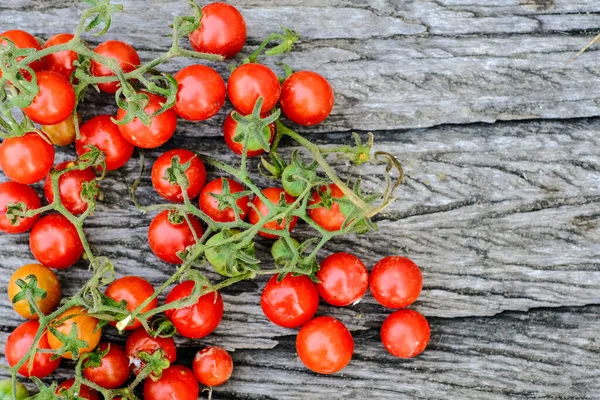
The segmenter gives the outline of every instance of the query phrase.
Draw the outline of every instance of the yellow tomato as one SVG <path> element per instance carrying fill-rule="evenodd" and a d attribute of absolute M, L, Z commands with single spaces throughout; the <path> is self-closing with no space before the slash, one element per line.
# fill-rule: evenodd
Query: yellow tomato
<path fill-rule="evenodd" d="M 37 297 L 36 303 L 40 310 L 44 314 L 48 314 L 55 310 L 59 303 L 61 294 L 60 284 L 58 279 L 52 270 L 40 264 L 28 264 L 16 270 L 13 274 L 8 284 L 8 297 L 14 309 L 17 313 L 25 318 L 35 320 L 39 318 L 36 313 L 32 313 L 29 303 L 26 299 L 21 299 L 13 304 L 13 300 L 23 289 L 16 283 L 20 279 L 27 283 L 31 283 L 31 276 L 35 276 L 37 283 L 37 288 L 41 289 L 45 291 L 45 298 Z"/>
<path fill-rule="evenodd" d="M 73 116 L 71 114 L 67 119 L 60 123 L 55 125 L 42 125 L 43 132 L 45 132 L 52 143 L 59 146 L 66 146 L 74 142 L 76 138 L 76 133 Z M 78 125 L 82 124 L 81 123 L 81 116 L 77 114 L 78 121 Z"/>
<path fill-rule="evenodd" d="M 101 329 L 96 330 L 99 321 L 95 317 L 89 316 L 84 308 L 77 306 L 67 310 L 55 319 L 51 326 L 64 335 L 70 335 L 72 329 L 76 324 L 77 330 L 77 336 L 79 340 L 85 341 L 87 345 L 79 349 L 79 355 L 92 351 L 97 346 L 100 341 L 101 335 Z M 51 348 L 55 350 L 63 347 L 63 342 L 49 330 L 48 335 L 48 340 Z M 66 352 L 61 357 L 74 359 L 72 352 Z M 59 325 L 55 323 L 60 322 Z"/>

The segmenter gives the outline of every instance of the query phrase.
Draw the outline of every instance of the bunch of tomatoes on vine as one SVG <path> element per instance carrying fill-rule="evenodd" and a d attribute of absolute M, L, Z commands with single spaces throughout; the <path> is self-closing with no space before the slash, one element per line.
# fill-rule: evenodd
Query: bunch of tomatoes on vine
<path fill-rule="evenodd" d="M 84 11 L 74 34 L 59 33 L 42 44 L 29 33 L 15 29 L 0 33 L 0 168 L 9 180 L 0 184 L 0 230 L 11 235 L 29 232 L 30 250 L 37 263 L 24 265 L 13 273 L 7 294 L 16 313 L 28 320 L 17 327 L 7 339 L 5 353 L 13 379 L 0 382 L 1 389 L 16 399 L 29 398 L 29 392 L 16 376 L 29 377 L 37 387 L 37 399 L 138 399 L 198 399 L 200 384 L 210 388 L 225 383 L 233 373 L 233 359 L 226 350 L 213 346 L 198 350 L 191 366 L 178 365 L 174 334 L 197 340 L 216 330 L 225 311 L 220 289 L 260 275 L 271 275 L 259 301 L 268 320 L 285 328 L 300 328 L 296 342 L 298 357 L 312 372 L 334 374 L 350 363 L 354 350 L 353 336 L 342 322 L 329 316 L 315 317 L 320 299 L 338 308 L 358 303 L 369 288 L 375 299 L 385 307 L 396 309 L 383 323 L 380 339 L 392 355 L 410 359 L 423 351 L 429 340 L 429 322 L 418 312 L 406 309 L 421 293 L 423 275 L 410 259 L 392 255 L 379 261 L 370 272 L 359 258 L 349 253 L 333 253 L 319 263 L 316 257 L 329 240 L 341 235 L 362 234 L 377 228 L 371 219 L 395 200 L 394 193 L 402 178 L 402 166 L 390 153 L 372 151 L 373 134 L 365 142 L 355 133 L 354 143 L 337 147 L 319 147 L 283 123 L 282 117 L 304 128 L 324 122 L 334 107 L 334 92 L 328 80 L 314 71 L 295 71 L 282 63 L 283 77 L 259 60 L 288 53 L 299 38 L 291 29 L 269 35 L 256 50 L 233 65 L 227 83 L 215 69 L 203 64 L 188 65 L 173 75 L 158 72 L 154 68 L 178 56 L 212 63 L 231 59 L 241 52 L 246 41 L 246 23 L 238 9 L 220 2 L 201 7 L 190 1 L 192 14 L 173 19 L 171 49 L 144 64 L 133 46 L 118 40 L 105 41 L 92 49 L 81 37 L 88 31 L 100 36 L 110 28 L 112 14 L 123 9 L 107 0 L 86 0 L 91 6 Z M 226 145 L 239 156 L 233 165 L 186 149 L 168 150 L 155 160 L 151 171 L 152 185 L 166 203 L 145 205 L 135 195 L 141 180 L 132 181 L 129 195 L 138 211 L 156 213 L 148 229 L 149 248 L 160 260 L 173 265 L 171 276 L 157 288 L 140 276 L 117 277 L 111 260 L 94 252 L 85 235 L 84 224 L 102 199 L 101 185 L 105 175 L 126 165 L 136 149 L 156 149 L 175 135 L 178 119 L 202 122 L 217 115 L 228 99 L 234 109 L 224 119 L 223 132 Z M 342 158 L 357 166 L 367 163 L 384 165 L 381 191 L 364 193 L 359 180 L 343 181 L 329 163 L 330 157 Z M 91 278 L 72 296 L 63 298 L 55 270 L 70 268 L 82 258 L 88 262 Z M 99 115 L 83 122 L 78 113 L 88 89 L 114 95 L 117 115 Z M 60 383 L 40 380 L 52 374 L 64 359 L 73 360 L 73 378 Z M 272 187 L 260 188 L 250 174 L 248 159 L 259 156 L 258 172 L 273 181 Z M 255 250 L 256 240 L 272 241 L 272 262 L 257 259 Z M 68 152 L 74 143 L 77 158 L 55 165 L 55 146 L 66 146 Z M 102 340 L 102 331 L 112 329 L 126 336 L 125 347 Z M 302 243 L 292 235 L 297 223 L 313 230 Z M 295 143 L 293 154 L 286 156 L 278 151 L 282 139 Z M 43 180 L 44 205 L 32 185 Z M 215 271 L 223 278 L 215 283 L 206 277 L 207 268 Z M 208 172 L 217 170 L 226 175 L 209 179 Z M 189 38 L 192 50 L 180 46 L 183 38 Z M 167 298 L 159 305 L 159 294 Z"/>

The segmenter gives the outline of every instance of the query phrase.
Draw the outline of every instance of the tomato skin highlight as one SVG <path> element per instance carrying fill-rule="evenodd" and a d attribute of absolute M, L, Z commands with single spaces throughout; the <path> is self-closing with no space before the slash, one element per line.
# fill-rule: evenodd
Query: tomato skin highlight
<path fill-rule="evenodd" d="M 154 338 L 148 334 L 144 328 L 140 327 L 132 332 L 126 340 L 125 352 L 130 361 L 129 367 L 134 374 L 138 375 L 142 370 L 146 364 L 139 356 L 139 352 L 144 352 L 148 354 L 153 354 L 159 349 L 163 350 L 166 358 L 171 364 L 175 362 L 177 357 L 177 353 L 175 343 L 173 337 L 165 338 L 158 337 Z"/>
<path fill-rule="evenodd" d="M 77 52 L 65 50 L 47 55 L 43 59 L 45 63 L 45 70 L 53 72 L 58 74 L 69 80 L 76 67 L 72 64 L 79 59 Z M 45 49 L 50 47 L 67 43 L 73 39 L 74 35 L 67 33 L 62 33 L 50 37 L 46 42 L 43 47 Z"/>
<path fill-rule="evenodd" d="M 146 280 L 137 276 L 126 276 L 115 280 L 107 287 L 104 294 L 114 300 L 120 302 L 124 300 L 127 304 L 127 310 L 132 312 L 136 309 L 148 298 L 154 294 L 154 287 Z M 124 328 L 125 331 L 133 330 L 142 326 L 141 322 L 137 318 Z M 141 312 L 147 312 L 157 307 L 158 303 L 158 299 L 154 298 Z M 111 320 L 110 325 L 114 327 L 117 323 Z"/>
<path fill-rule="evenodd" d="M 187 222 L 184 218 L 180 224 L 173 224 L 169 219 L 170 210 L 164 210 L 157 215 L 151 222 L 148 232 L 148 239 L 150 248 L 155 255 L 163 261 L 173 264 L 180 264 L 184 261 L 179 257 L 177 253 L 182 252 L 188 247 L 194 245 L 196 242 L 194 235 Z M 203 233 L 203 229 L 198 219 L 192 215 L 187 215 L 191 223 L 198 238 L 202 237 Z"/>
<path fill-rule="evenodd" d="M 279 99 L 281 91 L 281 87 L 277 75 L 268 67 L 261 64 L 249 63 L 240 66 L 233 71 L 228 82 L 228 97 L 235 109 L 244 115 L 251 114 L 259 97 L 263 97 L 263 104 L 261 110 L 261 114 L 266 113 L 275 107 Z"/>
<path fill-rule="evenodd" d="M 412 358 L 423 352 L 429 343 L 430 335 L 430 327 L 428 322 L 424 316 L 416 311 L 412 310 L 403 309 L 394 312 L 387 317 L 382 326 L 381 331 L 381 338 L 385 348 L 391 354 L 397 357 L 404 358 Z"/>
<path fill-rule="evenodd" d="M 38 321 L 27 321 L 18 326 L 9 336 L 6 342 L 5 349 L 5 356 L 8 362 L 11 367 L 15 365 L 24 357 L 31 347 L 40 325 Z M 61 359 L 51 360 L 53 354 L 49 353 L 35 353 L 32 369 L 28 370 L 28 361 L 18 369 L 18 373 L 25 377 L 35 376 L 39 378 L 43 378 L 54 372 L 59 366 Z M 39 340 L 38 349 L 51 349 L 48 340 L 48 335 L 46 331 Z"/>
<path fill-rule="evenodd" d="M 107 354 L 102 358 L 98 367 L 90 367 L 83 369 L 83 373 L 86 378 L 96 384 L 104 388 L 113 389 L 120 387 L 127 381 L 129 374 L 129 360 L 124 349 L 120 346 L 113 343 L 109 343 L 103 342 L 98 347 L 101 352 L 109 349 Z"/>
<path fill-rule="evenodd" d="M 178 84 L 177 100 L 174 109 L 178 116 L 189 121 L 201 121 L 206 120 L 218 113 L 225 103 L 226 93 L 226 86 L 224 81 L 217 71 L 204 65 L 196 64 L 184 68 L 174 75 L 174 77 Z"/>
<path fill-rule="evenodd" d="M 61 175 L 58 182 L 59 186 L 60 200 L 68 211 L 75 215 L 79 215 L 85 212 L 89 205 L 82 199 L 81 194 L 83 188 L 83 184 L 91 182 L 97 177 L 93 169 L 90 167 L 83 170 L 72 170 Z M 51 204 L 54 200 L 54 196 L 50 174 L 45 178 L 44 187 L 44 193 L 47 201 Z M 56 171 L 60 171 L 69 167 L 69 161 L 58 164 L 55 168 Z"/>
<path fill-rule="evenodd" d="M 50 268 L 59 269 L 64 269 L 69 267 L 76 263 L 82 256 L 84 249 L 75 227 L 67 218 L 60 214 L 50 214 L 40 219 L 34 226 L 30 234 L 30 249 L 35 258 L 42 264 Z"/>
<path fill-rule="evenodd" d="M 112 171 L 120 168 L 127 163 L 133 154 L 134 146 L 123 137 L 117 125 L 113 123 L 110 115 L 100 115 L 91 119 L 81 126 L 80 131 L 81 137 L 76 142 L 76 152 L 80 156 L 90 151 L 87 146 L 95 146 L 106 154 L 106 170 Z"/>
<path fill-rule="evenodd" d="M 212 219 L 217 222 L 231 222 L 235 221 L 235 212 L 230 206 L 223 210 L 219 210 L 219 200 L 212 195 L 214 194 L 218 195 L 222 194 L 223 188 L 223 179 L 227 179 L 230 194 L 238 193 L 244 190 L 241 184 L 234 180 L 229 178 L 218 178 L 211 181 L 205 185 L 200 194 L 199 201 L 199 208 Z M 236 201 L 236 205 L 240 209 L 239 216 L 241 220 L 244 220 L 248 212 L 248 206 L 249 196 L 243 196 Z"/>
<path fill-rule="evenodd" d="M 133 47 L 127 43 L 115 40 L 111 40 L 102 43 L 95 48 L 94 52 L 102 56 L 115 59 L 124 73 L 128 73 L 136 69 L 141 65 L 141 61 L 139 55 Z M 106 66 L 95 61 L 91 62 L 91 72 L 94 77 L 101 77 L 114 76 L 114 72 Z M 102 92 L 114 94 L 120 86 L 120 82 L 116 81 L 115 82 L 99 83 L 98 87 Z"/>
<path fill-rule="evenodd" d="M 368 272 L 363 262 L 356 256 L 346 253 L 341 252 L 332 254 L 324 259 L 321 263 L 320 268 L 316 275 L 320 282 L 316 284 L 317 289 L 321 297 L 329 304 L 340 307 L 351 305 L 361 299 L 368 289 Z"/>
<path fill-rule="evenodd" d="M 53 320 L 56 321 L 64 321 L 58 325 L 51 323 L 57 331 L 68 336 L 75 325 L 77 326 L 77 333 L 78 339 L 87 342 L 87 346 L 79 349 L 79 357 L 83 354 L 91 351 L 99 344 L 101 336 L 101 329 L 95 330 L 99 322 L 95 317 L 87 315 L 87 311 L 82 307 L 76 306 L 67 310 Z M 50 331 L 48 334 L 48 341 L 52 349 L 56 350 L 63 346 L 63 342 Z M 67 352 L 62 355 L 63 358 L 74 359 L 72 352 Z"/>
<path fill-rule="evenodd" d="M 312 319 L 318 309 L 319 301 L 319 296 L 314 283 L 306 276 L 294 276 L 288 274 L 279 282 L 279 275 L 275 275 L 271 277 L 264 289 L 261 296 L 261 307 L 266 317 L 275 324 L 287 328 L 296 328 L 303 325 Z"/>
<path fill-rule="evenodd" d="M 12 225 L 5 214 L 9 204 L 15 204 L 20 202 L 24 203 L 29 210 L 34 210 L 41 207 L 41 202 L 39 197 L 35 190 L 29 186 L 15 182 L 9 181 L 0 183 L 0 231 L 10 234 L 14 234 L 23 233 L 29 231 L 40 218 L 39 214 L 32 217 L 20 218 L 18 225 Z"/>
<path fill-rule="evenodd" d="M 100 394 L 95 390 L 83 384 L 82 384 L 79 389 L 76 399 L 95 400 L 101 400 Z M 75 382 L 75 378 L 64 381 L 56 388 L 56 394 L 60 395 L 62 391 L 65 391 L 71 388 Z"/>
<path fill-rule="evenodd" d="M 199 297 L 198 301 L 194 305 L 182 308 L 169 310 L 165 312 L 165 316 L 172 322 L 180 335 L 187 338 L 198 339 L 202 338 L 210 334 L 217 328 L 221 321 L 224 307 L 222 298 L 219 293 L 212 292 Z M 166 298 L 166 304 L 190 296 L 194 287 L 194 281 L 185 281 L 173 288 Z"/>
<path fill-rule="evenodd" d="M 233 360 L 227 351 L 219 347 L 212 346 L 200 350 L 195 356 L 193 360 L 193 369 L 195 377 L 202 384 L 210 387 L 222 385 L 230 378 L 233 372 Z"/>
<path fill-rule="evenodd" d="M 54 146 L 36 133 L 28 133 L 23 136 L 5 139 L 0 145 L 0 169 L 13 181 L 24 184 L 32 184 L 44 179 L 51 169 L 54 163 L 54 159 L 55 155 Z"/>
<path fill-rule="evenodd" d="M 332 374 L 341 370 L 350 362 L 354 351 L 354 341 L 352 335 L 343 323 L 333 317 L 323 316 L 312 320 L 302 327 L 297 336 L 296 345 L 298 356 L 305 366 L 314 372 L 321 374 Z"/>
<path fill-rule="evenodd" d="M 224 139 L 228 147 L 235 153 L 239 155 L 243 155 L 244 146 L 243 142 L 236 142 L 234 139 L 238 124 L 232 117 L 232 111 L 226 118 L 224 122 L 223 129 Z M 255 157 L 264 153 L 265 151 L 261 146 L 259 141 L 255 138 L 251 136 L 248 141 L 247 157 Z M 263 134 L 266 141 L 270 144 L 272 144 L 276 132 L 274 124 L 269 124 L 268 128 L 265 128 Z"/>
<path fill-rule="evenodd" d="M 162 377 L 156 381 L 150 379 L 146 379 L 144 384 L 143 393 L 145 400 L 164 400 L 168 399 L 179 400 L 197 400 L 199 393 L 199 385 L 192 371 L 186 367 L 178 365 L 171 365 L 170 367 L 162 371 Z"/>
<path fill-rule="evenodd" d="M 28 302 L 25 298 L 13 304 L 12 300 L 15 296 L 20 293 L 22 289 L 16 284 L 19 279 L 29 282 L 28 276 L 33 275 L 37 278 L 37 287 L 46 291 L 45 298 L 40 298 L 36 299 L 36 303 L 41 312 L 46 315 L 55 310 L 59 303 L 61 294 L 60 282 L 52 270 L 40 264 L 27 264 L 16 270 L 12 275 L 8 284 L 7 292 L 9 300 L 13 308 L 18 314 L 27 319 L 36 320 L 40 318 L 36 313 L 32 313 Z"/>
<path fill-rule="evenodd" d="M 338 231 L 342 228 L 346 218 L 340 204 L 333 202 L 330 208 L 328 210 L 325 206 L 307 209 L 309 217 L 324 229 L 328 231 Z M 344 197 L 344 194 L 338 186 L 332 183 L 329 187 L 331 191 L 331 197 L 340 199 Z M 318 190 L 313 192 L 311 200 L 309 200 L 309 206 L 319 203 L 322 200 Z M 326 189 L 325 185 L 319 189 L 324 192 Z"/>
<path fill-rule="evenodd" d="M 20 30 L 8 30 L 0 34 L 0 46 L 5 46 L 8 44 L 2 38 L 8 39 L 14 43 L 16 48 L 22 49 L 26 49 L 30 48 L 38 51 L 42 49 L 41 45 L 35 37 L 26 31 Z M 43 70 L 45 67 L 44 60 L 43 59 L 30 62 L 29 67 L 35 72 Z M 30 75 L 25 69 L 21 70 L 21 74 L 27 79 Z M 17 61 L 23 59 L 25 56 L 17 57 Z M 2 76 L 2 72 L 0 70 L 0 77 Z"/>
<path fill-rule="evenodd" d="M 248 217 L 250 223 L 255 224 L 259 222 L 262 216 L 265 216 L 269 214 L 269 209 L 258 196 L 255 196 L 251 203 L 257 208 L 258 212 L 253 208 L 249 208 Z M 263 190 L 262 191 L 263 195 L 274 204 L 278 204 L 283 193 L 286 204 L 291 204 L 296 200 L 280 188 L 268 188 Z M 267 229 L 278 230 L 285 230 L 287 222 L 285 217 L 278 224 L 278 220 L 273 220 L 266 223 L 263 227 Z M 259 235 L 271 239 L 277 239 L 279 236 L 267 232 L 259 231 Z M 297 223 L 298 217 L 293 216 L 289 226 L 290 233 L 293 230 Z"/>
<path fill-rule="evenodd" d="M 241 51 L 246 41 L 247 31 L 245 20 L 239 11 L 234 7 L 224 3 L 218 2 L 206 5 L 202 9 L 202 13 L 201 24 L 199 28 L 191 33 L 189 37 L 191 46 L 198 52 L 219 54 L 227 58 L 231 58 Z"/>
<path fill-rule="evenodd" d="M 34 122 L 44 125 L 52 125 L 57 124 L 67 119 L 73 112 L 76 102 L 74 89 L 68 80 L 61 75 L 48 71 L 41 71 L 36 73 L 37 81 L 39 88 L 39 92 L 34 98 L 32 103 L 28 106 L 22 109 L 23 113 Z"/>
<path fill-rule="evenodd" d="M 177 183 L 172 184 L 167 180 L 163 179 L 167 170 L 171 167 L 173 158 L 178 157 L 181 165 L 191 162 L 189 168 L 184 172 L 188 180 L 188 187 L 185 189 L 190 200 L 196 198 L 200 193 L 206 182 L 206 170 L 204 164 L 199 156 L 195 153 L 191 151 L 183 149 L 175 149 L 163 153 L 155 162 L 152 169 L 152 184 L 154 188 L 160 196 L 169 201 L 174 202 L 183 203 L 184 199 L 181 187 Z"/>
<path fill-rule="evenodd" d="M 413 262 L 407 258 L 398 256 L 390 256 L 382 259 L 375 265 L 371 272 L 369 280 L 369 285 L 371 292 L 376 300 L 382 305 L 389 308 L 402 308 L 411 304 L 417 299 L 421 292 L 422 288 L 422 275 L 418 266 Z"/>
<path fill-rule="evenodd" d="M 177 115 L 173 109 L 168 109 L 159 115 L 152 117 L 150 126 L 144 125 L 137 117 L 132 121 L 123 125 L 118 125 L 118 128 L 124 138 L 136 147 L 145 148 L 156 148 L 167 142 L 173 135 L 176 129 L 177 121 Z M 149 98 L 148 104 L 143 110 L 150 115 L 161 108 L 161 104 L 167 100 L 163 97 L 153 94 L 144 92 Z M 117 113 L 116 120 L 123 120 L 128 112 L 120 108 Z"/>
<path fill-rule="evenodd" d="M 307 126 L 319 124 L 327 118 L 333 108 L 334 102 L 334 93 L 332 87 L 326 79 L 317 73 L 309 71 L 300 71 L 294 73 L 284 81 L 281 96 L 281 108 L 283 113 L 296 124 Z"/>

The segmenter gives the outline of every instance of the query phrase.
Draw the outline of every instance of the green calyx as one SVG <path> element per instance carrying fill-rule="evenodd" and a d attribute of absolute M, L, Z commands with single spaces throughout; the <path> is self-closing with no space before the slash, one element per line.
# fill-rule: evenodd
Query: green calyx
<path fill-rule="evenodd" d="M 210 238 L 206 243 L 207 248 L 205 252 L 205 256 L 208 262 L 214 267 L 215 271 L 224 276 L 233 277 L 241 275 L 249 272 L 258 270 L 260 261 L 255 258 L 255 254 L 254 243 L 244 244 L 238 241 L 226 241 L 240 233 L 238 230 L 223 230 Z M 219 244 L 224 242 L 226 244 Z"/>

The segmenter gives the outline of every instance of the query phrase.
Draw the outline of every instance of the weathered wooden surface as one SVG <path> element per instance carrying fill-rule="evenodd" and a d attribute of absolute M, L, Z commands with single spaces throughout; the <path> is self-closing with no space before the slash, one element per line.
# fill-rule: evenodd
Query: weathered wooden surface
<path fill-rule="evenodd" d="M 238 1 L 248 22 L 251 45 L 282 24 L 296 29 L 304 36 L 298 51 L 288 57 L 290 65 L 319 71 L 333 81 L 338 99 L 332 117 L 310 138 L 329 144 L 349 140 L 348 130 L 377 130 L 378 147 L 398 156 L 408 173 L 398 201 L 379 218 L 380 233 L 342 239 L 328 245 L 327 252 L 347 250 L 356 253 L 370 266 L 390 252 L 409 255 L 424 269 L 424 292 L 414 307 L 432 319 L 432 344 L 422 356 L 408 362 L 391 358 L 379 343 L 378 328 L 388 312 L 368 297 L 355 307 L 337 309 L 323 305 L 318 313 L 334 315 L 348 324 L 356 337 L 356 354 L 350 366 L 339 375 L 321 378 L 304 370 L 294 354 L 294 331 L 276 327 L 266 321 L 259 307 L 259 294 L 265 280 L 240 284 L 225 291 L 226 312 L 223 323 L 213 335 L 201 341 L 181 341 L 180 361 L 189 363 L 194 350 L 210 342 L 235 351 L 236 373 L 230 383 L 216 390 L 214 398 L 460 398 L 471 399 L 535 397 L 592 398 L 600 397 L 600 346 L 598 342 L 600 285 L 600 120 L 592 118 L 600 114 L 596 88 L 600 82 L 594 50 L 571 65 L 566 62 L 600 29 L 600 4 L 593 0 L 351 1 Z M 127 185 L 138 175 L 138 166 L 134 159 L 124 169 L 113 174 L 104 182 L 105 201 L 85 227 L 96 250 L 114 260 L 120 274 L 141 273 L 156 285 L 170 275 L 173 268 L 156 260 L 147 247 L 146 232 L 151 217 L 137 213 L 126 198 Z M 147 59 L 168 47 L 167 26 L 173 15 L 186 12 L 185 1 L 124 1 L 128 14 L 116 18 L 109 37 L 131 41 Z M 17 26 L 44 37 L 72 28 L 79 8 L 70 1 L 10 1 L 0 4 L 0 31 Z M 219 137 L 223 114 L 204 124 L 180 123 L 175 139 L 164 148 L 184 147 L 234 160 Z M 0 290 L 4 291 L 11 271 L 31 259 L 26 235 L 0 237 Z M 1 346 L 10 330 L 21 322 L 13 313 L 4 294 L 0 293 Z M 81 267 L 58 272 L 67 293 L 72 293 L 88 274 Z M 114 110 L 110 96 L 93 96 L 83 112 L 84 118 Z M 139 194 L 145 203 L 159 201 L 146 177 Z M 374 167 L 362 171 L 368 188 L 379 184 Z M 481 122 L 524 119 L 532 121 L 486 124 Z M 160 152 L 146 152 L 148 166 Z M 58 155 L 61 160 L 74 156 L 71 149 Z M 183 64 L 175 61 L 164 69 L 174 71 Z M 338 163 L 352 175 L 358 171 Z"/>

